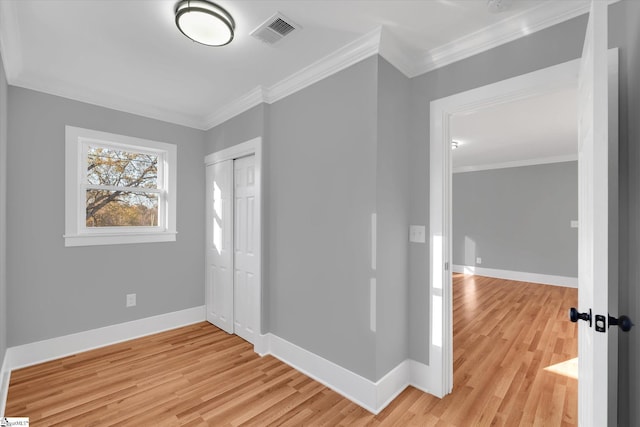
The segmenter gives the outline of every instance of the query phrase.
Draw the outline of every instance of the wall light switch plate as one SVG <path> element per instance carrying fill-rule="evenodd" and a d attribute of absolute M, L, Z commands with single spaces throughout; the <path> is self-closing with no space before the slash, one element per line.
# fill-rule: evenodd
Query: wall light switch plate
<path fill-rule="evenodd" d="M 425 226 L 412 225 L 410 226 L 409 235 L 409 240 L 410 242 L 419 243 L 425 243 L 426 239 L 425 230 Z"/>
<path fill-rule="evenodd" d="M 570 223 L 570 227 L 573 228 L 577 228 L 579 227 L 579 223 L 578 220 L 571 220 Z"/>
<path fill-rule="evenodd" d="M 126 307 L 131 307 L 136 306 L 136 295 L 135 293 L 133 294 L 127 294 L 126 297 Z"/>

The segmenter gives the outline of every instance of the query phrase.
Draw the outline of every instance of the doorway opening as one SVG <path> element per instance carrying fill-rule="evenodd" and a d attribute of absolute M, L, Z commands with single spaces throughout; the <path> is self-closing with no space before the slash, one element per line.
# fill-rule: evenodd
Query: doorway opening
<path fill-rule="evenodd" d="M 452 260 L 452 158 L 451 154 L 452 124 L 454 116 L 467 114 L 508 103 L 555 92 L 576 85 L 580 61 L 575 60 L 444 98 L 431 102 L 430 157 L 430 231 L 431 238 L 430 275 L 430 301 L 431 307 L 429 355 L 430 364 L 442 379 L 436 386 L 436 395 L 441 396 L 451 393 L 453 386 L 453 351 Z"/>
<path fill-rule="evenodd" d="M 577 425 L 577 364 L 566 361 L 576 361 L 578 349 L 577 327 L 568 321 L 566 309 L 577 304 L 578 248 L 577 85 L 575 81 L 570 87 L 451 116 L 450 133 L 457 146 L 452 143 L 452 236 L 452 268 L 454 393 L 465 392 L 475 405 L 485 404 L 483 415 L 489 421 L 511 425 L 526 424 Z M 547 399 L 552 405 L 538 405 Z M 515 406 L 526 410 L 506 410 Z"/>
<path fill-rule="evenodd" d="M 593 57 L 593 37 L 588 37 L 582 59 L 578 59 L 431 102 L 430 153 L 430 299 L 431 313 L 429 339 L 430 378 L 434 379 L 434 394 L 441 397 L 452 392 L 453 385 L 453 347 L 451 211 L 451 122 L 454 115 L 521 99 L 555 90 L 573 82 L 580 76 L 579 92 L 580 136 L 578 147 L 580 164 L 579 183 L 580 198 L 579 207 L 579 261 L 580 291 L 579 306 L 593 307 L 606 314 L 597 316 L 605 320 L 607 311 L 617 313 L 617 160 L 617 108 L 618 54 L 616 49 L 606 50 L 606 20 L 599 16 L 597 26 L 599 34 L 605 28 L 604 42 L 596 38 L 598 60 L 589 62 L 589 56 Z M 613 329 L 607 334 L 597 334 L 597 330 L 584 322 L 579 324 L 580 353 L 579 420 L 615 418 L 617 373 L 617 330 Z M 608 409 L 594 415 L 593 408 L 594 394 L 600 400 L 608 402 Z M 599 365 L 594 364 L 595 359 L 609 361 Z M 599 14 L 604 14 L 605 5 L 598 8 Z M 596 77 L 590 67 L 595 63 Z M 596 369 L 604 365 L 607 369 Z M 609 66 L 607 75 L 607 57 Z"/>

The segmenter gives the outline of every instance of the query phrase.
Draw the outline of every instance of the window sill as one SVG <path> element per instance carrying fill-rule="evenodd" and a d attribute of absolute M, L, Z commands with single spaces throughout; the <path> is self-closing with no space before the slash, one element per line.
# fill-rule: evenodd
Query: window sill
<path fill-rule="evenodd" d="M 130 233 L 108 234 L 74 235 L 64 235 L 65 243 L 65 247 L 87 246 L 100 245 L 128 244 L 145 243 L 175 242 L 177 233 L 175 232 L 164 232 L 160 233 Z"/>

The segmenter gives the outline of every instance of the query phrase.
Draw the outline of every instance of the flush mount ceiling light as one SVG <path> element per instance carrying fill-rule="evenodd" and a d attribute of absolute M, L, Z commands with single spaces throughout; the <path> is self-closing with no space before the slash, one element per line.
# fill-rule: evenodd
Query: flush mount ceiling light
<path fill-rule="evenodd" d="M 230 43 L 234 38 L 235 23 L 231 15 L 224 9 L 216 4 L 202 0 L 182 0 L 176 5 L 175 12 L 175 21 L 178 28 L 185 36 L 194 41 L 209 46 L 223 46 Z"/>

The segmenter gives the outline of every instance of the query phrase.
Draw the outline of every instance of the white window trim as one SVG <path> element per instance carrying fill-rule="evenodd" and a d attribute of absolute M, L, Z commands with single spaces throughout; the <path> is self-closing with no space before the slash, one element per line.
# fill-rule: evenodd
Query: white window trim
<path fill-rule="evenodd" d="M 69 126 L 65 126 L 65 133 L 65 247 L 78 246 L 161 242 L 171 242 L 176 240 L 177 170 L 177 145 Z M 166 189 L 164 214 L 160 215 L 158 227 L 110 227 L 106 229 L 87 229 L 84 221 L 85 197 L 83 183 L 83 171 L 80 167 L 83 163 L 84 147 L 87 140 L 114 147 L 135 148 L 144 152 L 149 151 L 162 153 L 164 176 L 158 178 L 164 179 L 164 185 Z"/>

